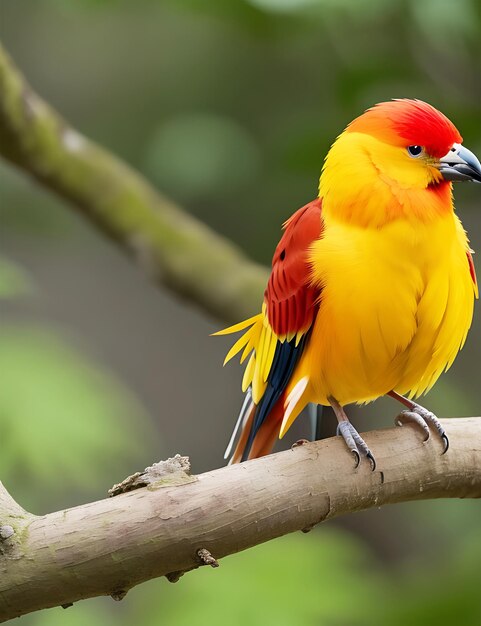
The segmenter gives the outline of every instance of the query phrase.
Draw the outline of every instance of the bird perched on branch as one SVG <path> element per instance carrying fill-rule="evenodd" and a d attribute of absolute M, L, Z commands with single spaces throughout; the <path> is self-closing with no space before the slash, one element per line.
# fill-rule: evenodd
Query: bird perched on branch
<path fill-rule="evenodd" d="M 282 438 L 307 403 L 332 406 L 339 423 L 338 430 L 358 463 L 366 456 L 375 469 L 375 458 L 346 415 L 343 407 L 351 403 L 366 403 L 387 394 L 407 407 L 397 419 L 398 425 L 413 420 L 429 438 L 430 428 L 443 440 L 445 453 L 450 442 L 436 416 L 412 400 L 430 389 L 444 370 L 449 368 L 464 343 L 473 317 L 474 298 L 478 295 L 475 272 L 467 236 L 453 208 L 452 181 L 481 181 L 481 166 L 474 154 L 461 145 L 462 137 L 452 122 L 435 108 L 419 100 L 400 99 L 375 105 L 348 125 L 329 150 L 321 173 L 318 198 L 298 210 L 284 223 L 284 233 L 275 251 L 261 313 L 216 334 L 245 331 L 228 353 L 225 362 L 242 351 L 241 362 L 248 358 L 242 384 L 246 397 L 226 453 L 233 463 L 269 454 L 277 437 Z"/>

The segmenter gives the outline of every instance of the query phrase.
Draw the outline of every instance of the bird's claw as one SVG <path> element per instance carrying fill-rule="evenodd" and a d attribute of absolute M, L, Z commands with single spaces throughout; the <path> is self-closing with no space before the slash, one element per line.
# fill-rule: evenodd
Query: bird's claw
<path fill-rule="evenodd" d="M 403 410 L 397 417 L 395 421 L 396 425 L 401 427 L 407 423 L 412 423 L 419 427 L 423 431 L 425 435 L 424 442 L 428 441 L 430 437 L 430 433 L 428 425 L 424 418 L 416 412 L 408 410 Z"/>
<path fill-rule="evenodd" d="M 376 467 L 376 463 L 375 459 L 367 445 L 352 424 L 348 421 L 343 421 L 338 424 L 337 431 L 337 435 L 342 436 L 347 446 L 355 458 L 355 470 L 359 467 L 361 460 L 361 456 L 364 456 L 370 460 L 372 472 Z"/>
<path fill-rule="evenodd" d="M 448 451 L 449 447 L 449 440 L 445 432 L 441 436 L 441 438 L 444 444 L 444 448 L 442 453 L 441 454 L 443 455 Z"/>
<path fill-rule="evenodd" d="M 351 449 L 351 453 L 352 453 L 355 459 L 355 469 L 357 469 L 359 467 L 361 459 L 359 452 L 357 449 Z"/>
<path fill-rule="evenodd" d="M 426 435 L 424 441 L 425 443 L 430 437 L 430 426 L 436 431 L 443 442 L 444 446 L 442 454 L 446 453 L 449 447 L 449 440 L 445 431 L 438 419 L 434 414 L 423 407 L 413 402 L 413 407 L 409 410 L 402 411 L 397 417 L 395 421 L 396 425 L 401 426 L 406 423 L 414 423 L 421 428 Z"/>
<path fill-rule="evenodd" d="M 369 460 L 371 464 L 371 470 L 374 471 L 375 471 L 376 467 L 376 462 L 374 457 L 370 451 L 367 452 L 366 456 Z"/>

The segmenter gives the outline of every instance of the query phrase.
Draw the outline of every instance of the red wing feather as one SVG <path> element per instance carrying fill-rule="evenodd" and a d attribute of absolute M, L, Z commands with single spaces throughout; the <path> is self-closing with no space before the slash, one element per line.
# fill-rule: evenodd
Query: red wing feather
<path fill-rule="evenodd" d="M 308 257 L 310 245 L 322 235 L 321 200 L 317 199 L 309 203 L 297 211 L 284 225 L 285 231 L 275 251 L 272 263 L 272 271 L 265 293 L 265 299 L 269 322 L 277 336 L 281 338 L 290 337 L 298 333 L 304 332 L 311 326 L 315 313 L 315 306 L 319 293 L 318 289 L 310 285 L 309 278 L 310 271 Z"/>
<path fill-rule="evenodd" d="M 470 272 L 471 277 L 475 286 L 477 286 L 477 280 L 476 275 L 473 258 L 471 252 L 469 251 L 468 250 L 467 255 Z"/>

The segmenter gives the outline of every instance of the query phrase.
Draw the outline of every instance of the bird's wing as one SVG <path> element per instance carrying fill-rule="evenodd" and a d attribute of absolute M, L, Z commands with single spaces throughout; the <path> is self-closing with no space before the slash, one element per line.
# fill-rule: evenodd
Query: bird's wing
<path fill-rule="evenodd" d="M 244 375 L 242 386 L 247 396 L 225 456 L 230 455 L 239 430 L 241 434 L 234 456 L 234 460 L 246 460 L 253 447 L 251 456 L 258 456 L 269 451 L 279 430 L 284 408 L 283 394 L 301 354 L 317 311 L 319 291 L 310 281 L 310 270 L 308 257 L 311 244 L 322 235 L 321 200 L 314 200 L 297 211 L 284 225 L 284 233 L 274 253 L 271 273 L 264 296 L 264 303 L 260 314 L 216 334 L 227 334 L 247 329 L 227 354 L 225 363 L 242 350 L 241 363 L 250 355 Z"/>
<path fill-rule="evenodd" d="M 291 342 L 295 337 L 297 344 L 311 326 L 316 310 L 315 304 L 319 294 L 317 289 L 310 284 L 310 273 L 308 263 L 308 255 L 311 244 L 321 236 L 321 200 L 316 200 L 299 209 L 284 225 L 284 233 L 274 253 L 272 264 L 272 270 L 265 293 L 265 301 L 267 309 L 267 317 L 271 327 L 280 340 Z"/>

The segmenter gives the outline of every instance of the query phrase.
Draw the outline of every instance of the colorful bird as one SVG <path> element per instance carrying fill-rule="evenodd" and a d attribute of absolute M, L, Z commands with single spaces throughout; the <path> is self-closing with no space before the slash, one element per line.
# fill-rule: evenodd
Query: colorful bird
<path fill-rule="evenodd" d="M 277 437 L 282 438 L 303 408 L 310 403 L 332 407 L 339 422 L 338 431 L 359 464 L 361 457 L 368 457 L 374 470 L 376 462 L 369 448 L 348 419 L 343 406 L 353 403 L 366 403 L 387 394 L 406 406 L 396 423 L 415 422 L 429 438 L 430 427 L 443 439 L 445 453 L 450 441 L 435 415 L 412 400 L 430 389 L 444 370 L 449 368 L 464 343 L 473 317 L 474 300 L 478 295 L 475 272 L 467 236 L 453 208 L 451 181 L 481 181 L 481 166 L 474 154 L 462 146 L 462 137 L 452 122 L 432 106 L 419 100 L 400 99 L 375 105 L 348 125 L 329 150 L 321 173 L 318 198 L 298 210 L 284 223 L 284 233 L 275 251 L 261 313 L 215 334 L 219 335 L 245 331 L 227 354 L 225 363 L 242 350 L 241 363 L 249 357 L 242 384 L 246 397 L 226 453 L 234 463 L 270 453 Z"/>

